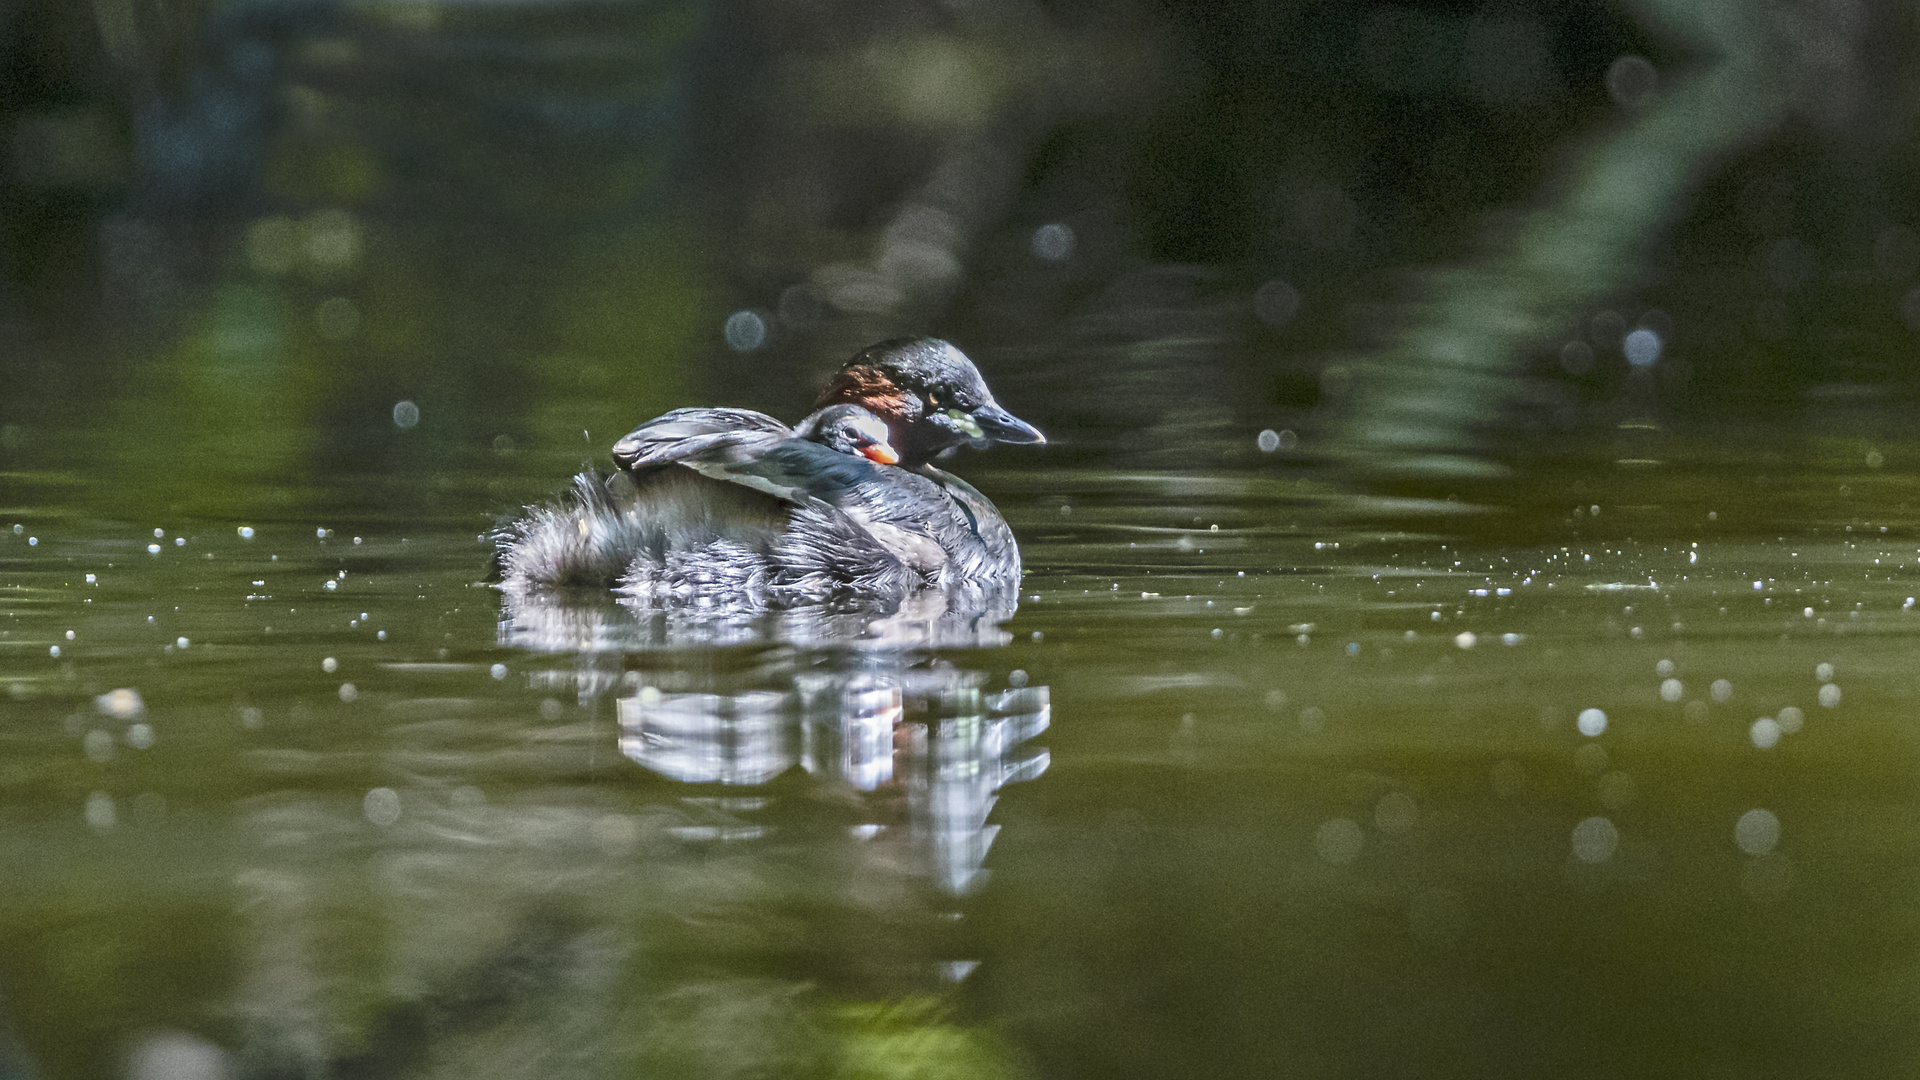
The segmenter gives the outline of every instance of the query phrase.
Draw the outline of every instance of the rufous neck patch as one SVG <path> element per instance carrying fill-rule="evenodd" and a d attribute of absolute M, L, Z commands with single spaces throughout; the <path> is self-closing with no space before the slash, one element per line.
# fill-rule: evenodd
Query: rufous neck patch
<path fill-rule="evenodd" d="M 918 418 L 915 399 L 897 386 L 886 373 L 877 368 L 862 364 L 845 367 L 835 375 L 815 404 L 815 410 L 837 404 L 854 404 L 865 408 L 880 418 L 896 431 Z"/>

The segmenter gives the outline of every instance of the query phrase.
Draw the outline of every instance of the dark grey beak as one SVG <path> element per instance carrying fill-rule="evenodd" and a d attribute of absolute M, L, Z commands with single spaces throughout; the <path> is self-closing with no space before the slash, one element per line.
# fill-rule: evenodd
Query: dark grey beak
<path fill-rule="evenodd" d="M 1044 444 L 1048 441 L 1037 428 L 1015 417 L 994 403 L 989 402 L 972 411 L 970 415 L 980 428 L 983 438 L 990 441 L 1011 444 Z"/>

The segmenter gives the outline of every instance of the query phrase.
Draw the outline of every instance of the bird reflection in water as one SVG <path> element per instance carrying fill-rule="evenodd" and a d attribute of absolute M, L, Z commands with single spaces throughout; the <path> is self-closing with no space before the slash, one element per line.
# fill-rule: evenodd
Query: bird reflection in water
<path fill-rule="evenodd" d="M 500 628 L 502 645 L 580 656 L 574 680 L 583 700 L 613 693 L 622 754 L 657 775 L 688 784 L 754 789 L 794 771 L 857 806 L 859 821 L 847 829 L 850 842 L 891 846 L 890 865 L 907 866 L 947 897 L 963 896 L 984 878 L 983 863 L 998 827 L 986 821 L 1003 785 L 1040 776 L 1050 761 L 1045 750 L 1024 745 L 1050 724 L 1050 691 L 1016 672 L 1010 687 L 990 693 L 987 675 L 930 652 L 1006 645 L 1011 636 L 1001 625 L 1018 607 L 1013 596 L 926 589 L 881 612 L 814 607 L 740 616 L 544 592 L 506 592 Z M 760 828 L 735 821 L 732 825 L 689 825 L 685 839 L 741 839 L 762 835 Z"/>
<path fill-rule="evenodd" d="M 858 651 L 923 648 L 1003 647 L 1012 637 L 1001 625 L 1017 610 L 1015 587 L 992 590 L 923 588 L 892 604 L 875 609 L 818 604 L 775 611 L 750 612 L 694 607 L 661 607 L 641 598 L 609 599 L 599 590 L 552 591 L 503 587 L 499 639 L 503 646 L 539 652 L 599 653 L 765 644 L 852 649 Z"/>
<path fill-rule="evenodd" d="M 873 842 L 893 839 L 942 893 L 962 896 L 984 878 L 983 860 L 998 828 L 986 821 L 1003 784 L 1039 776 L 1049 764 L 1046 750 L 1022 748 L 1051 720 L 1048 687 L 1024 686 L 986 694 L 984 674 L 939 663 L 922 666 L 869 659 L 851 671 L 797 673 L 792 691 L 750 690 L 737 693 L 667 692 L 649 684 L 618 700 L 622 753 L 655 773 L 692 784 L 761 785 L 797 766 L 816 779 L 861 793 L 868 820 L 851 828 L 852 836 Z"/>

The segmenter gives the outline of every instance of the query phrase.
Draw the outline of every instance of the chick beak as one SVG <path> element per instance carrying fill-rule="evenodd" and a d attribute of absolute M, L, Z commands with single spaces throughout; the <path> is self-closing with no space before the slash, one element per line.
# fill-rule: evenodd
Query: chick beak
<path fill-rule="evenodd" d="M 898 463 L 900 459 L 896 451 L 885 441 L 876 441 L 859 447 L 859 454 L 878 464 L 885 465 L 893 465 Z"/>

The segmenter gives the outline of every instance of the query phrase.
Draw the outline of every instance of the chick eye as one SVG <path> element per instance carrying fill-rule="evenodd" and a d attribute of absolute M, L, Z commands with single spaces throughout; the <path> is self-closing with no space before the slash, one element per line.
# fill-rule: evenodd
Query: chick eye
<path fill-rule="evenodd" d="M 940 410 L 942 406 L 938 393 L 929 392 L 927 396 L 927 402 L 930 408 L 934 410 Z"/>

